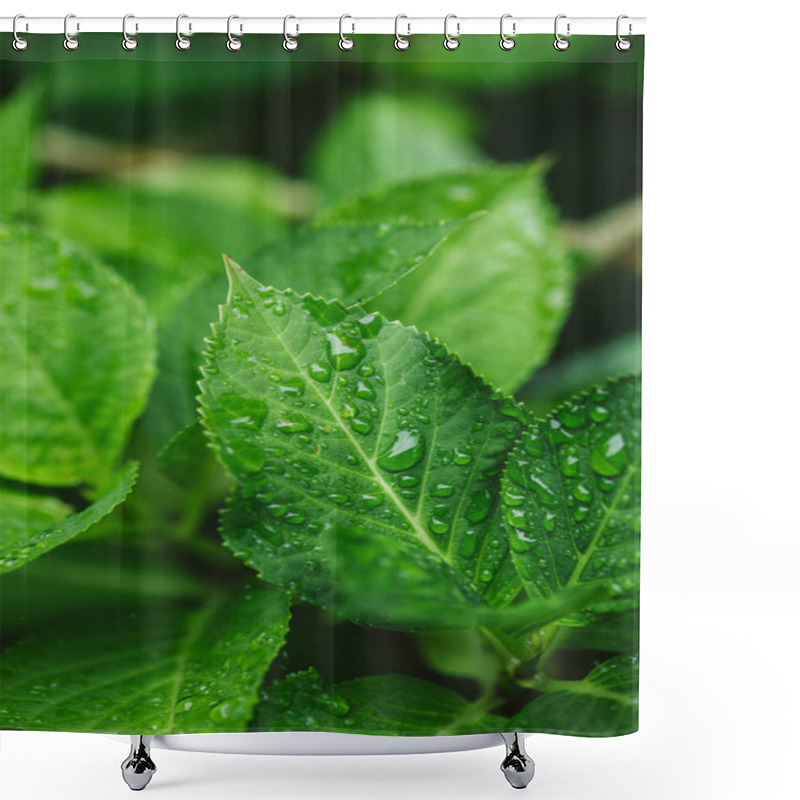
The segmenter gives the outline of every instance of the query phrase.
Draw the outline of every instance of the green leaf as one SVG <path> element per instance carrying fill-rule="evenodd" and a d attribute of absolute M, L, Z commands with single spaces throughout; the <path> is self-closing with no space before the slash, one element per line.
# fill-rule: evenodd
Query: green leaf
<path fill-rule="evenodd" d="M 377 675 L 358 678 L 326 687 L 313 668 L 277 681 L 263 690 L 249 729 L 253 731 L 337 731 L 351 733 L 418 736 L 474 733 L 505 730 L 508 720 L 485 712 L 469 703 L 455 692 L 419 678 L 403 675 Z"/>
<path fill-rule="evenodd" d="M 49 486 L 69 486 L 88 482 L 100 490 L 111 477 L 134 420 L 143 409 L 154 371 L 154 326 L 141 299 L 116 273 L 65 244 L 24 229 L 1 225 L 0 230 L 0 259 L 3 265 L 3 279 L 0 288 L 0 365 L 4 388 L 0 396 L 0 474 L 13 480 Z"/>
<path fill-rule="evenodd" d="M 407 97 L 379 93 L 359 97 L 336 114 L 311 152 L 309 173 L 327 201 L 334 201 L 407 178 L 438 173 L 479 163 L 484 159 L 474 142 L 471 120 L 460 108 L 445 100 L 436 102 L 419 96 Z"/>
<path fill-rule="evenodd" d="M 29 540 L 32 533 L 38 534 L 63 521 L 72 511 L 71 507 L 57 498 L 44 495 L 36 495 L 0 484 L 0 572 L 4 567 L 4 558 L 6 549 L 11 550 L 16 542 Z"/>
<path fill-rule="evenodd" d="M 603 610 L 617 610 L 638 605 L 640 506 L 640 380 L 637 376 L 611 381 L 565 403 L 545 419 L 530 426 L 510 456 L 503 480 L 505 519 L 510 532 L 512 553 L 525 587 L 531 596 L 547 597 L 577 586 L 606 585 L 614 596 Z"/>
<path fill-rule="evenodd" d="M 35 178 L 35 155 L 38 142 L 37 134 L 41 95 L 38 87 L 31 83 L 20 88 L 0 105 L 0 214 L 8 216 L 28 209 L 28 191 Z"/>
<path fill-rule="evenodd" d="M 589 623 L 579 627 L 571 626 L 563 629 L 563 635 L 558 642 L 560 650 L 579 649 L 614 651 L 627 654 L 639 653 L 639 608 L 634 608 L 617 613 L 595 614 Z"/>
<path fill-rule="evenodd" d="M 218 270 L 207 276 L 179 300 L 160 325 L 159 344 L 159 370 L 151 395 L 151 401 L 144 418 L 144 425 L 157 449 L 167 445 L 173 436 L 194 423 L 197 417 L 197 384 L 201 377 L 200 368 L 203 359 L 204 341 L 210 330 L 210 321 L 218 317 L 218 307 L 226 289 L 226 282 L 217 260 Z"/>
<path fill-rule="evenodd" d="M 267 587 L 247 587 L 232 597 L 213 592 L 203 605 L 190 608 L 161 603 L 156 614 L 147 607 L 117 614 L 112 609 L 38 632 L 4 651 L 1 668 L 0 719 L 4 727 L 38 730 L 164 734 L 244 731 L 257 699 L 257 691 L 264 674 L 282 646 L 288 628 L 289 612 L 286 594 Z"/>
<path fill-rule="evenodd" d="M 334 208 L 320 218 L 319 225 L 343 223 L 451 222 L 485 210 L 460 226 L 426 262 L 366 307 L 393 319 L 399 319 L 439 338 L 492 384 L 512 393 L 547 359 L 570 306 L 573 274 L 567 250 L 561 238 L 556 215 L 544 188 L 543 163 L 526 166 L 502 166 L 440 175 L 434 178 L 409 181 Z"/>
<path fill-rule="evenodd" d="M 125 500 L 132 488 L 138 474 L 138 466 L 134 461 L 126 466 L 120 479 L 96 501 L 80 512 L 67 516 L 62 512 L 70 510 L 68 506 L 53 498 L 0 488 L 0 532 L 0 574 L 16 569 L 70 540 L 99 521 Z"/>
<path fill-rule="evenodd" d="M 248 259 L 248 271 L 263 283 L 280 289 L 291 288 L 300 293 L 308 292 L 322 297 L 334 297 L 347 306 L 371 300 L 419 267 L 440 247 L 444 245 L 461 224 L 459 220 L 451 223 L 418 224 L 414 223 L 348 223 L 306 228 L 290 238 L 285 238 L 267 247 Z"/>
<path fill-rule="evenodd" d="M 596 587 L 577 587 L 547 598 L 535 598 L 503 607 L 487 606 L 475 592 L 465 589 L 446 562 L 440 556 L 422 551 L 412 543 L 388 538 L 381 532 L 341 525 L 322 533 L 322 551 L 327 558 L 330 575 L 307 576 L 307 589 L 317 577 L 314 595 L 317 601 L 349 618 L 397 629 L 425 630 L 467 629 L 481 624 L 505 632 L 507 645 L 514 646 L 507 637 L 516 638 L 576 612 L 604 598 L 606 593 L 596 591 Z M 283 559 L 284 570 L 277 564 L 272 575 L 279 582 L 291 580 L 291 572 L 299 567 L 289 555 Z M 489 547 L 504 536 L 498 513 L 491 519 Z M 515 647 L 520 657 L 530 658 L 527 649 Z"/>
<path fill-rule="evenodd" d="M 286 196 L 286 182 L 262 165 L 237 159 L 193 159 L 182 165 L 171 164 L 123 174 L 117 180 L 69 185 L 50 190 L 39 200 L 38 211 L 44 227 L 83 244 L 108 259 L 142 294 L 159 320 L 167 319 L 178 303 L 209 275 L 218 271 L 220 253 L 247 254 L 262 246 L 264 242 L 282 231 L 293 201 Z"/>
<path fill-rule="evenodd" d="M 319 229 L 307 228 L 294 236 L 283 238 L 248 259 L 248 270 L 264 284 L 338 298 L 348 305 L 373 296 L 421 264 L 427 256 L 441 244 L 459 224 L 448 225 L 340 225 Z M 196 413 L 197 382 L 201 377 L 199 367 L 210 320 L 217 316 L 219 301 L 224 296 L 226 282 L 221 270 L 207 277 L 177 305 L 162 326 L 160 353 L 160 371 L 153 390 L 153 410 L 145 419 L 158 444 L 166 441 L 177 431 L 191 423 Z"/>
<path fill-rule="evenodd" d="M 199 420 L 195 421 L 179 431 L 160 452 L 157 459 L 160 471 L 175 482 L 184 487 L 191 487 L 210 455 L 207 437 Z"/>
<path fill-rule="evenodd" d="M 473 604 L 506 605 L 521 589 L 497 511 L 500 469 L 520 429 L 521 412 L 516 405 L 493 392 L 441 346 L 413 329 L 331 303 L 264 287 L 230 263 L 230 295 L 211 339 L 201 387 L 201 416 L 225 467 L 236 481 L 237 489 L 222 522 L 226 544 L 266 579 L 319 602 L 332 584 L 322 535 L 334 525 L 374 530 L 386 539 L 387 547 L 414 572 L 420 568 L 432 583 L 449 578 L 447 586 Z M 437 623 L 437 609 L 428 607 L 429 622 Z M 387 614 L 376 601 L 373 614 Z"/>
<path fill-rule="evenodd" d="M 545 681 L 546 693 L 531 702 L 512 718 L 509 730 L 589 736 L 616 736 L 635 732 L 638 728 L 638 695 L 639 663 L 638 656 L 623 655 L 608 660 L 592 670 L 586 678 L 580 681 Z"/>
<path fill-rule="evenodd" d="M 221 253 L 249 254 L 281 234 L 288 219 L 304 211 L 305 198 L 302 189 L 258 162 L 235 158 L 193 158 L 132 170 L 114 180 L 65 186 L 48 192 L 40 199 L 39 212 L 45 226 L 102 254 L 142 293 L 159 322 L 159 369 L 145 423 L 157 449 L 194 419 L 203 340 L 226 284 L 219 268 Z"/>

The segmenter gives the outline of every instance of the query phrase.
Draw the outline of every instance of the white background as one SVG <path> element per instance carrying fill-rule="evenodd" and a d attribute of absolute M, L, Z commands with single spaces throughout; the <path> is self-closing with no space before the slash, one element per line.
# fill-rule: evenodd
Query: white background
<path fill-rule="evenodd" d="M 395 3 L 384 0 L 347 0 L 346 5 L 296 0 L 279 5 L 237 0 L 236 8 L 208 0 L 188 2 L 87 0 L 67 6 L 47 0 L 24 0 L 18 8 L 4 7 L 3 14 L 54 15 L 207 15 L 442 15 L 632 15 L 648 17 L 645 78 L 644 479 L 641 730 L 633 736 L 603 741 L 539 735 L 528 740 L 539 769 L 527 795 L 542 800 L 690 800 L 797 797 L 800 694 L 797 666 L 800 605 L 799 571 L 797 370 L 798 318 L 798 146 L 795 33 L 800 27 L 798 4 L 707 2 L 570 2 L 563 4 L 457 0 Z M 152 800 L 358 798 L 482 798 L 512 796 L 498 768 L 501 750 L 443 755 L 333 758 L 212 756 L 155 751 L 159 771 L 147 791 Z M 118 771 L 127 745 L 93 735 L 3 732 L 0 753 L 0 789 L 7 800 L 100 799 L 129 796 Z"/>

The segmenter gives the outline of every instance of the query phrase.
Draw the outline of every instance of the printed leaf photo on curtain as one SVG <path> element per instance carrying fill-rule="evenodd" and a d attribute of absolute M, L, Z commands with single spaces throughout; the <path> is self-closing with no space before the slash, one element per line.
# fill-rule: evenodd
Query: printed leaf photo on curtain
<path fill-rule="evenodd" d="M 239 50 L 226 49 L 224 36 L 195 36 L 184 51 L 169 34 L 144 35 L 135 50 L 120 48 L 120 34 L 84 34 L 73 52 L 56 36 L 37 36 L 21 51 L 5 33 L 0 46 L 0 728 L 12 730 L 91 732 L 141 737 L 293 731 L 407 737 L 529 733 L 616 736 L 637 730 L 640 495 L 640 218 L 643 37 L 621 52 L 609 36 L 576 37 L 561 51 L 547 35 L 521 36 L 512 50 L 499 48 L 497 35 L 464 36 L 457 50 L 444 49 L 441 36 L 414 36 L 408 50 L 395 49 L 389 36 L 357 36 L 347 51 L 334 35 L 307 36 L 293 52 L 273 36 L 246 36 Z"/>

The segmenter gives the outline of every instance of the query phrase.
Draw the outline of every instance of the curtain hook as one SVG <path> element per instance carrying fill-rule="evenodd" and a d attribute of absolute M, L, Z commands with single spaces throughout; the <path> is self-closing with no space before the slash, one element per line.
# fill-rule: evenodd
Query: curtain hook
<path fill-rule="evenodd" d="M 567 19 L 567 15 L 560 14 L 555 17 L 554 30 L 555 39 L 554 44 L 555 49 L 559 51 L 564 51 L 568 48 L 570 44 L 569 40 L 563 37 L 559 33 L 559 20 L 563 19 Z M 571 31 L 571 23 L 567 21 L 567 35 L 570 35 Z"/>
<path fill-rule="evenodd" d="M 458 19 L 456 14 L 447 14 L 444 20 L 444 38 L 443 47 L 449 51 L 453 51 L 459 48 L 460 42 L 456 37 L 460 35 L 460 23 L 456 21 L 456 35 L 455 37 L 449 34 L 448 29 L 448 24 L 450 19 Z"/>
<path fill-rule="evenodd" d="M 242 40 L 232 35 L 232 21 L 240 18 L 236 15 L 232 15 L 228 17 L 227 24 L 227 36 L 228 40 L 226 45 L 229 51 L 234 52 L 239 51 L 242 47 Z M 240 33 L 242 29 L 240 24 Z"/>
<path fill-rule="evenodd" d="M 176 48 L 182 51 L 188 50 L 191 45 L 191 40 L 188 38 L 182 35 L 180 28 L 181 20 L 188 18 L 188 14 L 179 14 L 176 19 Z M 191 22 L 189 25 L 189 31 L 191 34 Z"/>
<path fill-rule="evenodd" d="M 122 42 L 122 47 L 127 51 L 135 50 L 138 45 L 138 41 L 133 37 L 129 36 L 127 32 L 127 21 L 130 19 L 135 19 L 134 15 L 130 14 L 126 14 L 123 18 L 122 27 L 122 33 L 123 37 Z M 135 26 L 135 29 L 138 33 L 138 22 Z"/>
<path fill-rule="evenodd" d="M 621 36 L 620 29 L 620 24 L 623 19 L 629 19 L 628 15 L 621 15 L 617 18 L 616 31 L 617 40 L 615 45 L 618 50 L 624 52 L 630 50 L 632 44 L 630 40 Z M 631 35 L 632 31 L 632 25 L 629 21 L 628 26 L 628 35 Z"/>
<path fill-rule="evenodd" d="M 27 49 L 29 43 L 26 39 L 19 36 L 17 30 L 17 24 L 19 19 L 26 19 L 24 15 L 19 14 L 14 16 L 12 25 L 13 41 L 13 46 L 15 50 L 20 51 Z M 27 29 L 27 22 L 26 24 L 26 31 Z"/>
<path fill-rule="evenodd" d="M 499 44 L 500 48 L 506 51 L 512 50 L 515 46 L 516 43 L 514 39 L 504 33 L 505 19 L 511 19 L 513 18 L 511 14 L 503 14 L 500 20 L 500 40 Z M 516 23 L 512 21 L 512 36 L 516 34 Z"/>
<path fill-rule="evenodd" d="M 63 45 L 65 49 L 72 51 L 77 49 L 79 45 L 78 39 L 70 35 L 68 29 L 69 20 L 77 17 L 75 14 L 67 14 L 64 19 L 64 41 Z M 76 32 L 80 30 L 79 23 L 76 23 Z"/>
<path fill-rule="evenodd" d="M 410 46 L 410 41 L 408 38 L 404 37 L 399 34 L 399 21 L 402 19 L 408 19 L 406 15 L 402 14 L 395 17 L 395 40 L 394 45 L 397 50 L 402 51 L 407 50 Z M 410 35 L 410 24 L 406 23 L 408 28 L 407 35 Z"/>
<path fill-rule="evenodd" d="M 350 37 L 345 36 L 343 32 L 343 24 L 345 19 L 353 19 L 349 14 L 345 14 L 340 17 L 339 24 L 339 46 L 341 50 L 345 51 L 353 49 L 354 45 L 354 40 Z M 354 24 L 351 23 L 353 32 L 354 32 Z"/>
<path fill-rule="evenodd" d="M 288 15 L 284 18 L 283 29 L 283 37 L 284 35 L 283 48 L 287 51 L 293 51 L 297 50 L 299 43 L 297 39 L 292 37 L 288 34 L 288 21 L 297 19 L 292 15 Z M 296 30 L 296 36 L 299 32 L 299 25 L 295 24 Z"/>

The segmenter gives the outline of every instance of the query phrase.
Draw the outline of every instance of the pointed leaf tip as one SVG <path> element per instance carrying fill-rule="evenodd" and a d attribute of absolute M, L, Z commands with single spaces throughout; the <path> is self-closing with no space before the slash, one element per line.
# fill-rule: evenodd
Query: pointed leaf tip
<path fill-rule="evenodd" d="M 229 279 L 237 272 L 243 272 L 243 268 L 231 257 L 225 253 L 221 254 L 226 271 L 228 275 Z"/>

